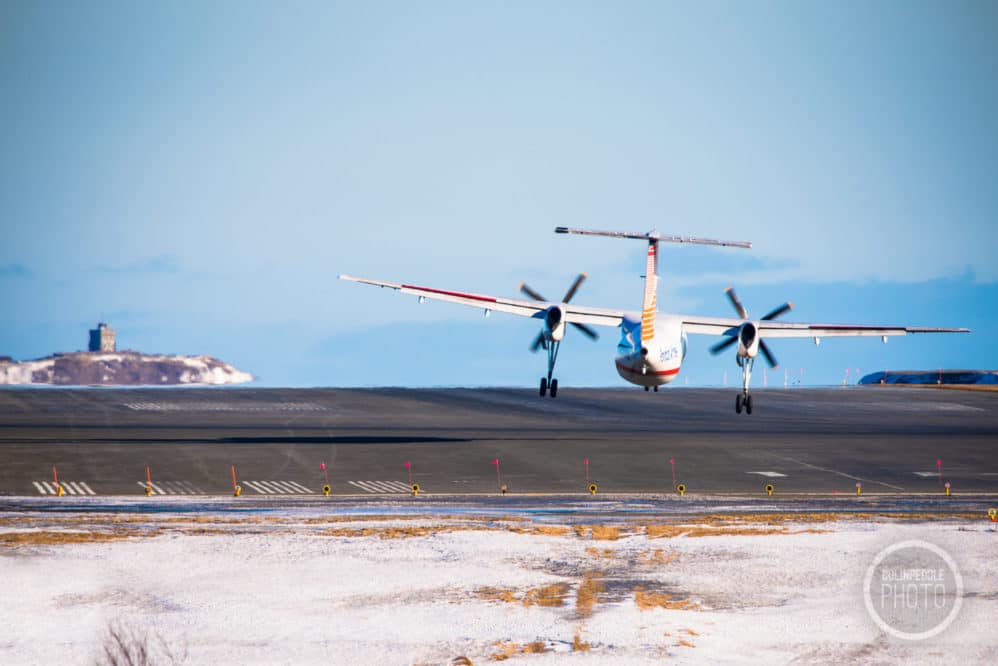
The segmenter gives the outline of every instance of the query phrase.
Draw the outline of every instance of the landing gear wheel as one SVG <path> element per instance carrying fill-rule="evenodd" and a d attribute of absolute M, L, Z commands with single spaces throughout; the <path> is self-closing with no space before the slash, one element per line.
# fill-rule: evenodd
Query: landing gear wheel
<path fill-rule="evenodd" d="M 645 392 L 648 392 L 649 391 L 649 387 L 647 386 L 645 386 L 644 389 Z"/>
<path fill-rule="evenodd" d="M 745 397 L 744 402 L 746 413 L 750 415 L 752 414 L 752 399 L 751 395 Z"/>
<path fill-rule="evenodd" d="M 653 388 L 654 392 L 658 392 L 659 391 L 659 387 L 658 386 L 654 386 Z"/>
<path fill-rule="evenodd" d="M 558 387 L 558 379 L 552 379 L 550 386 L 550 395 L 552 398 L 556 398 Z"/>
<path fill-rule="evenodd" d="M 743 397 L 740 393 L 736 397 L 736 401 L 735 410 L 737 414 L 741 414 L 742 410 L 743 402 Z"/>
<path fill-rule="evenodd" d="M 542 398 L 546 395 L 548 386 L 547 379 L 545 378 L 541 378 L 540 385 L 539 394 Z"/>

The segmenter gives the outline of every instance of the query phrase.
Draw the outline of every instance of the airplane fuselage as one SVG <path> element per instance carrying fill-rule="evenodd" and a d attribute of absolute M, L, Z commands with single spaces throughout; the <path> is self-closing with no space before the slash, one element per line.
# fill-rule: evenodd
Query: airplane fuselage
<path fill-rule="evenodd" d="M 677 377 L 687 350 L 687 339 L 680 319 L 667 315 L 657 315 L 654 328 L 654 337 L 642 340 L 641 323 L 629 324 L 625 322 L 621 327 L 621 338 L 618 343 L 615 364 L 618 374 L 625 380 L 638 386 L 655 387 L 670 383 Z"/>

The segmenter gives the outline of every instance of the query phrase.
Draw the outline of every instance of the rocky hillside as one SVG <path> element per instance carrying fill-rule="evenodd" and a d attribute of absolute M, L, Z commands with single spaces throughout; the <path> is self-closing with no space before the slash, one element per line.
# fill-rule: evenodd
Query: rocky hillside
<path fill-rule="evenodd" d="M 145 385 L 235 384 L 253 381 L 253 376 L 217 359 L 207 356 L 176 356 L 143 354 L 138 352 L 124 351 L 120 352 L 88 352 L 58 353 L 42 359 L 18 362 L 6 357 L 0 357 L 0 384 L 97 385 L 118 386 Z"/>

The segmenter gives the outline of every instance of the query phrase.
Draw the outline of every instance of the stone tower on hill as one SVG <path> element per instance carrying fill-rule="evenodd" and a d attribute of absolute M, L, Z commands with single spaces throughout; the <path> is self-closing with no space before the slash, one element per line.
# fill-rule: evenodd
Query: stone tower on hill
<path fill-rule="evenodd" d="M 105 323 L 99 322 L 97 328 L 89 330 L 89 343 L 88 350 L 92 352 L 113 352 L 116 350 L 115 333 L 113 329 Z"/>

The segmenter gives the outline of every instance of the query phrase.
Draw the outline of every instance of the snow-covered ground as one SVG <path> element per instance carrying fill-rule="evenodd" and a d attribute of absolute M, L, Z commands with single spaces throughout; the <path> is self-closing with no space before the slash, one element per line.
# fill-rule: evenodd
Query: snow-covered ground
<path fill-rule="evenodd" d="M 270 515 L 0 514 L 0 664 L 94 662 L 110 625 L 160 640 L 173 651 L 188 654 L 187 663 L 302 663 L 447 664 L 464 655 L 474 665 L 499 660 L 522 664 L 657 663 L 664 658 L 678 663 L 998 663 L 998 533 L 986 519 L 784 519 L 626 519 L 593 525 L 536 523 L 524 517 L 317 516 L 289 513 Z M 906 643 L 884 636 L 864 610 L 863 575 L 882 547 L 917 538 L 942 546 L 956 560 L 964 581 L 964 601 L 957 620 L 941 635 L 921 643 Z"/>

